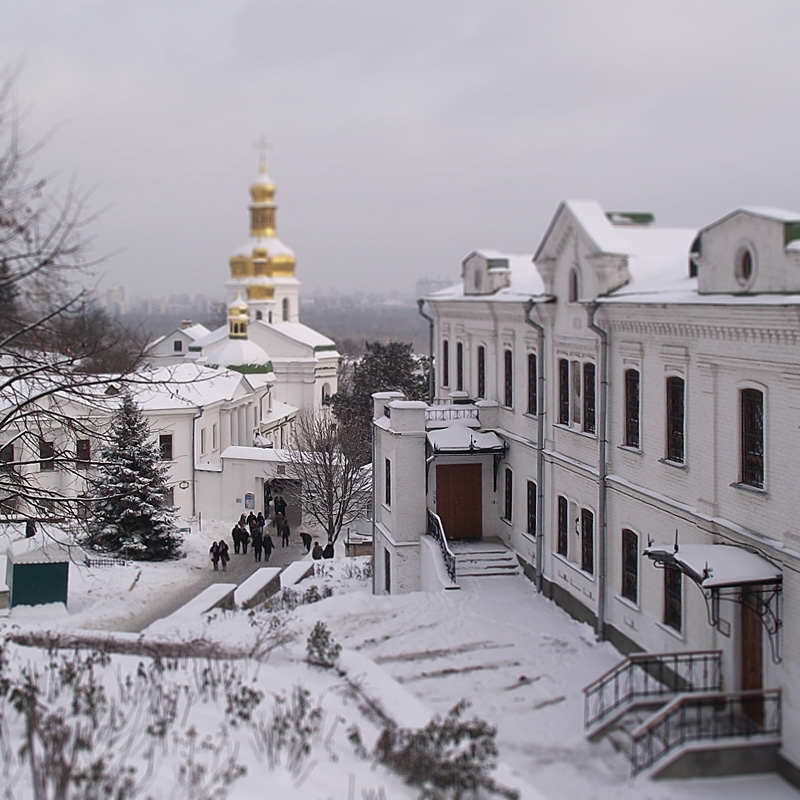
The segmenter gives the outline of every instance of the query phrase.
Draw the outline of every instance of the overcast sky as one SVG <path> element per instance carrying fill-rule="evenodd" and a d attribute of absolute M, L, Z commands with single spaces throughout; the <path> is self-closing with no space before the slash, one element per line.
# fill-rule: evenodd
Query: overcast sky
<path fill-rule="evenodd" d="M 794 0 L 337 0 L 99 2 L 0 0 L 0 50 L 7 65 L 25 61 L 18 83 L 18 99 L 29 108 L 25 131 L 30 140 L 61 124 L 39 161 L 41 169 L 93 189 L 95 208 L 110 207 L 95 225 L 100 250 L 121 252 L 107 263 L 102 286 L 124 283 L 131 293 L 201 292 L 221 296 L 230 254 L 248 237 L 247 189 L 257 173 L 256 141 L 263 133 L 273 145 L 267 154 L 268 171 L 277 185 L 278 235 L 297 254 L 297 276 L 307 289 L 412 291 L 422 276 L 458 278 L 461 259 L 478 247 L 533 253 L 560 199 L 593 197 L 610 210 L 649 210 L 663 224 L 701 227 L 742 204 L 800 208 L 797 158 L 800 3 Z"/>

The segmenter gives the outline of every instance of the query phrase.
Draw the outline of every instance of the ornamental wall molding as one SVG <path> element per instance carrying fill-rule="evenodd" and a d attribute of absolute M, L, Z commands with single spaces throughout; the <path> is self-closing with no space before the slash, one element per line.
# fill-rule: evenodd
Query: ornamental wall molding
<path fill-rule="evenodd" d="M 662 321 L 619 319 L 612 319 L 606 323 L 609 329 L 617 332 L 655 337 L 671 336 L 683 338 L 785 345 L 794 346 L 800 343 L 800 330 L 787 328 L 745 327 L 738 327 L 730 324 L 720 325 L 673 321 Z"/>

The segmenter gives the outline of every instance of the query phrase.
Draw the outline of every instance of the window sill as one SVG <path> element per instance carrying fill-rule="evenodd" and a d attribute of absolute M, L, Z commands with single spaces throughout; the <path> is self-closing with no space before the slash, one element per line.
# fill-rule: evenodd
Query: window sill
<path fill-rule="evenodd" d="M 556 560 L 568 567 L 588 581 L 595 584 L 595 576 L 593 573 L 589 573 L 584 570 L 576 563 L 571 561 L 566 557 L 556 552 L 552 554 Z"/>
<path fill-rule="evenodd" d="M 499 520 L 510 527 L 512 526 L 512 520 L 505 517 L 501 516 Z"/>
<path fill-rule="evenodd" d="M 628 445 L 619 445 L 617 449 L 626 452 L 637 455 L 643 455 L 643 452 L 641 448 Z"/>
<path fill-rule="evenodd" d="M 665 458 L 661 458 L 658 462 L 677 469 L 686 470 L 687 468 L 685 462 L 679 462 L 675 461 Z"/>
<path fill-rule="evenodd" d="M 562 423 L 554 423 L 554 427 L 571 432 L 589 439 L 597 440 L 597 436 L 596 432 L 589 432 L 585 431 L 580 428 Z"/>
<path fill-rule="evenodd" d="M 665 623 L 658 621 L 660 622 L 656 622 L 656 626 L 677 640 L 685 643 L 686 639 L 683 633 L 670 626 Z"/>
<path fill-rule="evenodd" d="M 763 488 L 739 482 L 730 484 L 731 487 L 739 490 L 760 496 L 767 497 L 769 493 Z"/>
<path fill-rule="evenodd" d="M 633 601 L 621 595 L 615 594 L 614 596 L 616 600 L 629 609 L 638 613 L 642 611 L 639 605 Z"/>
<path fill-rule="evenodd" d="M 529 412 L 524 412 L 523 416 L 529 418 L 529 419 L 538 420 L 538 415 L 532 412 L 528 411 Z"/>

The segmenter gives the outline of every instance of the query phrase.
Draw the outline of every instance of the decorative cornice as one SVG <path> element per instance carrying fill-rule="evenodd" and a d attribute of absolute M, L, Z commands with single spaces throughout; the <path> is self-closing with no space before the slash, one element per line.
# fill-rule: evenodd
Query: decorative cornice
<path fill-rule="evenodd" d="M 694 340 L 700 339 L 759 344 L 781 344 L 794 346 L 800 343 L 800 330 L 790 328 L 762 327 L 740 327 L 729 324 L 719 325 L 672 321 L 658 321 L 639 319 L 612 319 L 607 319 L 606 324 L 609 329 L 621 333 L 635 334 L 643 336 L 688 338 Z"/>

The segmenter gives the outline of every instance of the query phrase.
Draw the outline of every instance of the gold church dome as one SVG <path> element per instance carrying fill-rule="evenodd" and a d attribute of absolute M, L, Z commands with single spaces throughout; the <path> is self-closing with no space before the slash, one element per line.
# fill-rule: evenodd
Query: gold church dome
<path fill-rule="evenodd" d="M 259 165 L 259 174 L 255 183 L 251 185 L 250 191 L 253 203 L 270 203 L 273 201 L 276 189 L 274 183 L 267 173 L 265 160 L 262 155 Z"/>

